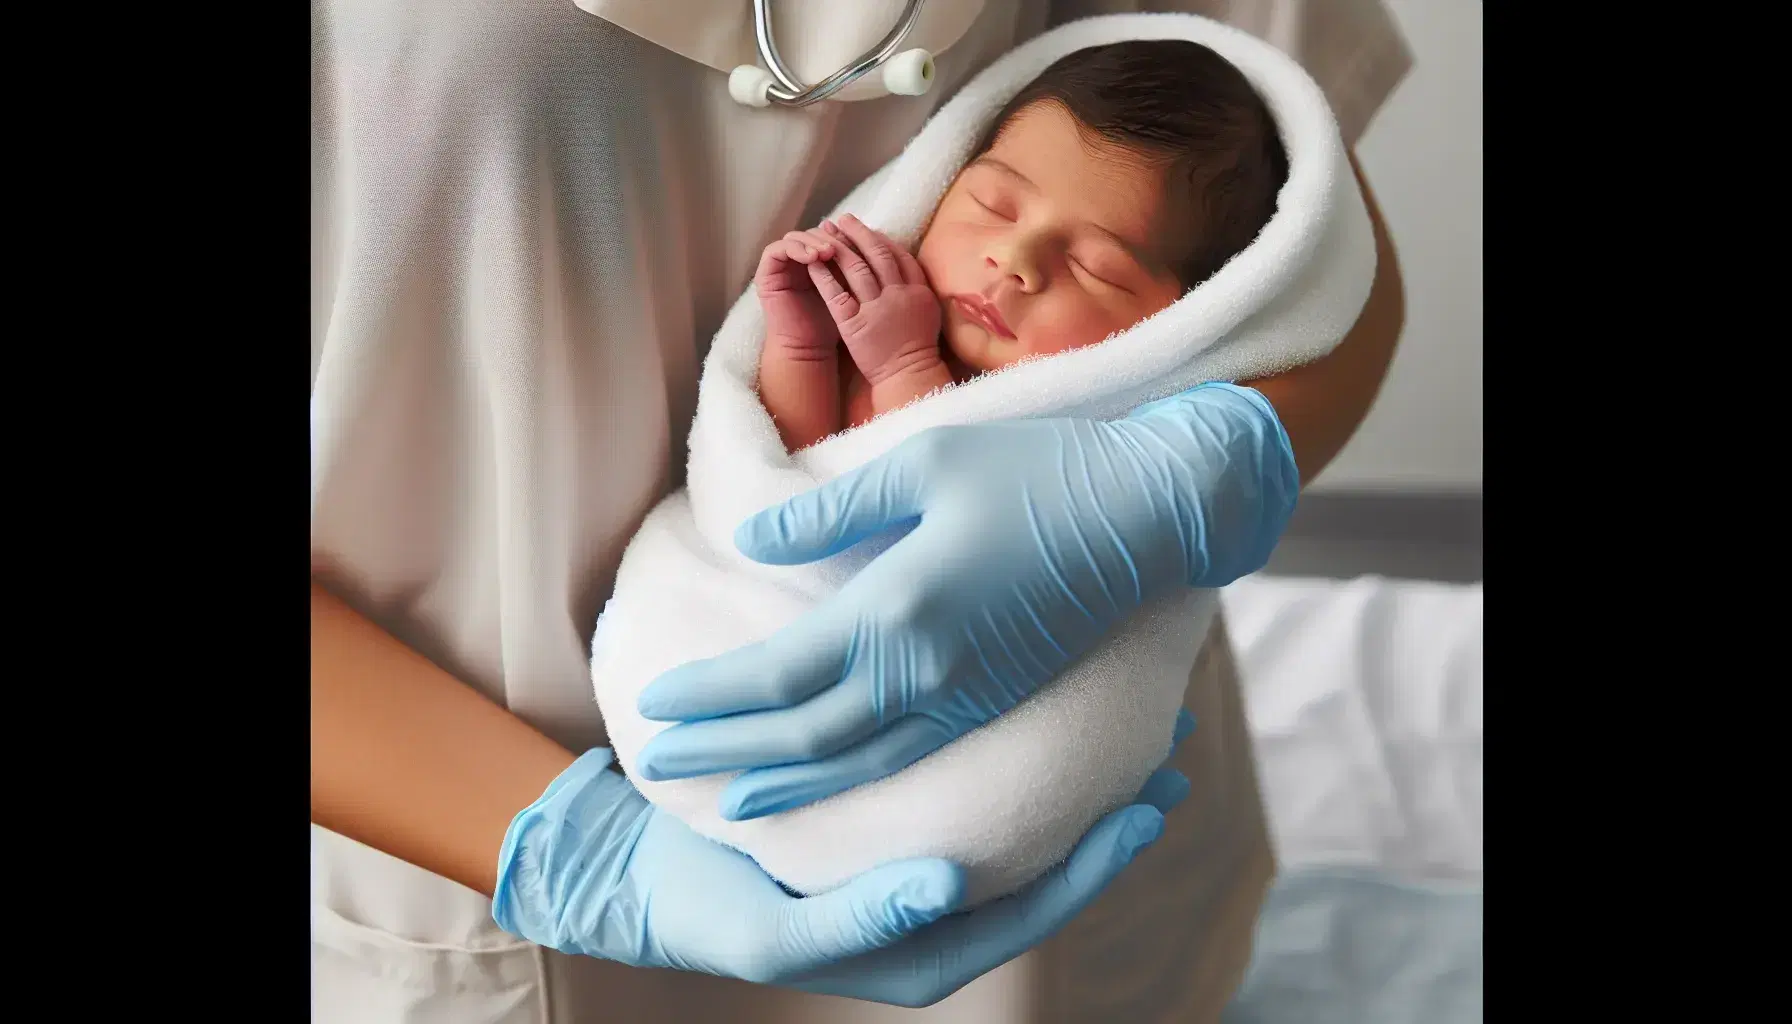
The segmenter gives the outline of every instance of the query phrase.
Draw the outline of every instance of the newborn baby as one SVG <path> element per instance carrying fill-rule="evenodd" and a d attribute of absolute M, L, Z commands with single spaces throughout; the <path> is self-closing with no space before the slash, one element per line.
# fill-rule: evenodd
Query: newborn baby
<path fill-rule="evenodd" d="M 795 451 L 944 387 L 1019 361 L 1094 344 L 1166 308 L 1249 245 L 1272 215 L 1289 166 L 1271 113 L 1240 71 L 1207 47 L 1188 40 L 1135 40 L 1078 50 L 1057 61 L 1009 102 L 937 207 L 914 254 L 852 217 L 789 234 L 765 248 L 754 281 L 767 326 L 759 367 L 759 393 L 789 451 Z"/>

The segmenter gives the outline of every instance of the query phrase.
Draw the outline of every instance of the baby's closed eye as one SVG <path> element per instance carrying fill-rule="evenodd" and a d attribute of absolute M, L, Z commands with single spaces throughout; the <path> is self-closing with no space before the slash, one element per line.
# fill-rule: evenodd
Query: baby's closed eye
<path fill-rule="evenodd" d="M 974 193 L 968 191 L 966 194 L 974 204 L 987 214 L 1004 221 L 1012 221 L 1016 219 L 1016 213 L 1013 208 L 1013 204 L 1004 197 L 998 195 L 985 197 L 980 197 Z"/>
<path fill-rule="evenodd" d="M 1130 260 L 1101 250 L 1089 251 L 1072 251 L 1067 257 L 1067 262 L 1078 276 L 1099 287 L 1131 293 L 1127 283 L 1139 272 Z"/>

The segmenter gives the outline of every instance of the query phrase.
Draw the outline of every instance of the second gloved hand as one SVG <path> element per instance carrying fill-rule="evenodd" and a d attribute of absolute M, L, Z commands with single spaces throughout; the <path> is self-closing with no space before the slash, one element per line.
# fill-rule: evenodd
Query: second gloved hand
<path fill-rule="evenodd" d="M 789 809 L 890 774 L 1003 713 L 1069 666 L 1146 601 L 1174 587 L 1219 587 L 1264 566 L 1293 509 L 1299 481 L 1288 439 L 1266 398 L 1251 389 L 1213 383 L 1141 408 L 1120 422 L 1057 418 L 926 430 L 873 463 L 746 521 L 736 536 L 741 551 L 763 563 L 795 564 L 827 557 L 893 527 L 915 526 L 825 603 L 761 643 L 672 670 L 648 686 L 638 701 L 643 716 L 682 722 L 654 737 L 639 755 L 638 771 L 654 780 L 742 770 L 723 794 L 722 814 L 741 820 Z"/>
<path fill-rule="evenodd" d="M 1188 779 L 1166 764 L 1147 782 L 1135 801 L 1099 821 L 1064 862 L 1022 892 L 961 914 L 963 871 L 942 859 L 915 859 L 882 864 L 826 894 L 793 898 L 746 856 L 712 842 L 648 803 L 623 776 L 607 771 L 612 752 L 599 748 L 582 756 L 514 819 L 504 839 L 493 901 L 493 917 L 505 931 L 553 948 L 643 967 L 675 968 L 907 1006 L 929 1005 L 1048 938 L 1079 912 L 1163 829 L 1163 815 L 1189 793 Z M 1178 742 L 1195 728 L 1193 718 L 1182 711 L 1173 732 Z"/>
<path fill-rule="evenodd" d="M 647 802 L 623 776 L 607 770 L 613 752 L 599 747 L 576 760 L 533 805 L 517 815 L 504 839 L 493 905 L 494 919 L 507 931 L 554 949 L 646 967 L 665 967 L 766 982 L 883 948 L 957 908 L 962 896 L 962 872 L 943 860 L 913 860 L 884 865 L 827 894 L 806 900 L 791 898 L 750 859 L 704 838 Z"/>

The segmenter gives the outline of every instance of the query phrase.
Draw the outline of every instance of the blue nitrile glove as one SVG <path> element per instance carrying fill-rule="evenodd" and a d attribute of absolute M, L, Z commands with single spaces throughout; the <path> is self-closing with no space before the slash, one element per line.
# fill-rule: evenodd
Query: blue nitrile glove
<path fill-rule="evenodd" d="M 1290 443 L 1269 402 L 1254 389 L 1209 383 L 1140 408 L 1123 420 L 1049 419 L 930 429 L 859 469 L 745 521 L 735 539 L 742 552 L 764 564 L 796 564 L 823 558 L 892 527 L 914 526 L 828 601 L 761 643 L 668 671 L 640 694 L 638 709 L 649 719 L 683 721 L 653 738 L 641 752 L 640 772 L 652 781 L 747 769 L 723 791 L 721 814 L 739 820 L 786 810 L 892 773 L 1003 713 L 1062 671 L 1147 600 L 1177 587 L 1220 587 L 1264 566 L 1292 512 L 1300 485 Z"/>
<path fill-rule="evenodd" d="M 1189 780 L 1167 765 L 1152 776 L 1135 802 L 1098 822 L 1063 864 L 1020 893 L 939 922 L 961 904 L 963 870 L 941 859 L 915 859 L 883 865 L 824 895 L 792 898 L 749 858 L 704 838 L 647 802 L 624 777 L 607 770 L 612 752 L 599 747 L 581 757 L 511 824 L 501 850 L 493 904 L 494 920 L 510 933 L 556 949 L 647 967 L 671 967 L 906 1006 L 929 1005 L 1036 945 L 1061 928 L 1162 831 L 1163 814 L 1188 794 Z M 1195 726 L 1185 711 L 1175 725 L 1178 742 Z"/>

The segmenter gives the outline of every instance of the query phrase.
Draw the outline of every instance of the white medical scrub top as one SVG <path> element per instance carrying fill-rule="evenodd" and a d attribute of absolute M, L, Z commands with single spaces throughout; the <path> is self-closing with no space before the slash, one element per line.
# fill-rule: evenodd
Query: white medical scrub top
<path fill-rule="evenodd" d="M 726 78 L 671 38 L 655 42 L 562 0 L 314 0 L 312 86 L 312 551 L 315 576 L 394 635 L 575 751 L 606 742 L 586 669 L 588 638 L 625 544 L 645 511 L 679 482 L 703 351 L 771 238 L 814 221 L 893 155 L 954 90 L 1003 51 L 1069 16 L 1147 9 L 1192 10 L 1255 32 L 1296 55 L 1328 92 L 1351 142 L 1411 64 L 1404 42 L 1379 0 L 985 1 L 966 25 L 929 28 L 947 37 L 931 93 L 789 110 L 740 108 L 729 99 Z M 641 970 L 542 949 L 499 931 L 478 893 L 313 826 L 313 1019 L 334 1022 L 732 1022 L 864 1024 L 886 1020 L 1012 1024 L 1213 1019 L 1237 983 L 1272 861 L 1224 626 L 1212 636 L 1188 692 L 1201 726 L 1177 757 L 1196 787 L 1153 848 L 1062 934 L 927 1011 L 905 1011 L 668 970 Z M 751 28 L 748 0 L 655 0 L 701 24 L 707 6 Z M 784 46 L 800 74 L 815 60 L 799 35 Z M 896 5 L 863 4 L 881 36 Z"/>

